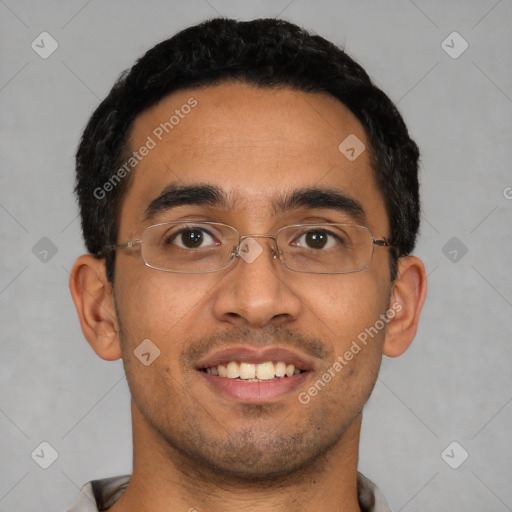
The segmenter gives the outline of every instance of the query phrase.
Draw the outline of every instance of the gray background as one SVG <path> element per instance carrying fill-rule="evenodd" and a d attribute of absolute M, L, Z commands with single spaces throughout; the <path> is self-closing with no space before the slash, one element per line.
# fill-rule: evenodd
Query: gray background
<path fill-rule="evenodd" d="M 122 70 L 155 43 L 185 27 L 219 14 L 244 19 L 276 15 L 309 28 L 347 48 L 398 105 L 422 151 L 423 226 L 416 253 L 424 259 L 429 275 L 429 292 L 417 340 L 402 358 L 384 360 L 381 375 L 366 411 L 362 435 L 360 469 L 379 484 L 395 511 L 512 511 L 512 375 L 511 368 L 512 258 L 512 128 L 512 0 L 448 1 L 250 1 L 214 0 L 132 2 L 87 0 L 41 2 L 0 0 L 1 66 L 0 70 L 1 146 L 0 220 L 2 254 L 0 280 L 1 329 L 0 336 L 0 511 L 64 511 L 74 503 L 79 487 L 88 480 L 131 471 L 131 439 L 128 390 L 120 362 L 108 363 L 97 358 L 84 340 L 68 290 L 68 274 L 75 258 L 84 251 L 73 193 L 74 150 L 87 119 Z M 49 32 L 60 46 L 45 60 L 30 47 L 43 30 Z M 470 46 L 458 59 L 450 56 L 440 44 L 456 30 Z M 453 440 L 460 444 L 444 458 L 456 466 L 465 449 L 470 457 L 455 470 L 440 455 Z M 34 450 L 45 440 L 58 452 L 58 459 L 46 470 L 37 465 L 51 461 L 51 451 Z M 452 37 L 445 44 L 452 53 L 460 51 L 462 42 Z"/>

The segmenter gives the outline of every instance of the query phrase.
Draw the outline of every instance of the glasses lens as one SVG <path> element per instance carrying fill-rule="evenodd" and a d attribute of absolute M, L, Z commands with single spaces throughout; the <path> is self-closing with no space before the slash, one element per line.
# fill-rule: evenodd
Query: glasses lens
<path fill-rule="evenodd" d="M 217 223 L 198 223 L 188 222 L 173 222 L 147 227 L 142 236 L 142 256 L 147 266 L 160 270 L 183 273 L 200 273 L 217 271 L 226 267 L 231 263 L 233 249 L 238 243 L 238 234 L 236 230 L 229 226 Z"/>
<path fill-rule="evenodd" d="M 360 271 L 366 269 L 371 261 L 373 250 L 372 235 L 368 229 L 361 226 L 338 224 L 329 224 L 325 225 L 301 225 L 287 227 L 280 230 L 277 236 L 277 242 L 281 252 L 281 260 L 288 269 L 300 272 L 317 273 L 347 273 Z"/>

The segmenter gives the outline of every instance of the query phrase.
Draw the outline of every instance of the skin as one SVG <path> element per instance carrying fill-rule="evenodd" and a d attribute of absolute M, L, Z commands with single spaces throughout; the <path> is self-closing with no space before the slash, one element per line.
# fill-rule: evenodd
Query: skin
<path fill-rule="evenodd" d="M 138 248 L 117 251 L 114 289 L 106 279 L 104 262 L 89 255 L 80 256 L 73 267 L 70 286 L 85 337 L 99 356 L 109 361 L 122 357 L 132 397 L 134 464 L 132 480 L 123 497 L 110 509 L 115 512 L 207 510 L 284 511 L 300 509 L 310 511 L 358 511 L 356 480 L 359 437 L 363 407 L 375 384 L 383 354 L 394 358 L 404 352 L 413 340 L 426 292 L 426 275 L 421 259 L 411 256 L 400 259 L 398 278 L 390 283 L 388 249 L 376 246 L 371 264 L 367 271 L 340 275 L 316 275 L 291 272 L 271 257 L 270 244 L 260 239 L 264 253 L 251 264 L 241 260 L 222 272 L 194 275 L 159 272 L 144 265 Z M 270 206 L 278 194 L 302 187 L 332 188 L 360 201 L 366 213 L 367 224 L 376 238 L 389 237 L 389 224 L 382 197 L 376 185 L 367 150 L 351 163 L 337 147 L 351 133 L 368 145 L 363 127 L 344 105 L 330 95 L 281 89 L 265 90 L 242 84 L 225 84 L 171 94 L 135 120 L 130 140 L 133 148 L 139 148 L 155 128 L 193 95 L 199 103 L 137 166 L 120 211 L 119 243 L 137 239 L 145 226 L 186 217 L 221 222 L 235 226 L 242 234 L 274 234 L 280 227 L 301 222 L 354 222 L 347 214 L 329 209 L 300 209 L 275 214 Z M 287 346 L 313 360 L 313 369 L 300 388 L 274 403 L 256 405 L 236 402 L 213 392 L 192 364 L 194 352 L 208 346 L 223 348 L 236 343 Z M 224 190 L 232 202 L 226 208 L 192 205 L 177 207 L 148 222 L 143 221 L 145 207 L 170 183 L 216 185 Z M 297 400 L 298 391 L 306 391 L 349 347 L 358 334 L 374 324 L 391 305 L 400 303 L 401 311 L 306 406 Z M 134 349 L 148 337 L 162 352 L 150 366 L 144 366 L 133 354 Z M 312 354 L 311 341 L 322 347 L 322 356 Z"/>

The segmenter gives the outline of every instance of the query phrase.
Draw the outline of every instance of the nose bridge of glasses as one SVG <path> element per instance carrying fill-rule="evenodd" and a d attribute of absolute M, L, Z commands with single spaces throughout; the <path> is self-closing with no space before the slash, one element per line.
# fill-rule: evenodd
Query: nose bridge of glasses
<path fill-rule="evenodd" d="M 263 249 L 256 239 L 261 239 L 265 238 L 273 240 L 273 244 L 271 247 L 273 258 L 276 259 L 279 255 L 279 250 L 277 246 L 277 239 L 276 235 L 251 234 L 239 235 L 239 243 L 235 251 L 235 255 L 244 258 L 248 263 L 250 258 L 253 262 L 263 251 Z"/>

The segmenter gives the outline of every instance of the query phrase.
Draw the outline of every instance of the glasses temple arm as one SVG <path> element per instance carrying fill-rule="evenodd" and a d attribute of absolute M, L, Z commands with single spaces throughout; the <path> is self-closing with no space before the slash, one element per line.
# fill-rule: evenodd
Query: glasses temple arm
<path fill-rule="evenodd" d="M 141 244 L 142 240 L 138 239 L 136 240 L 131 241 L 121 244 L 116 244 L 108 245 L 104 247 L 99 251 L 95 254 L 99 257 L 102 257 L 109 253 L 119 249 L 131 248 Z"/>
<path fill-rule="evenodd" d="M 374 238 L 373 243 L 375 245 L 376 245 L 384 247 L 395 247 L 391 242 L 390 240 L 384 238 L 384 239 L 375 240 Z"/>

